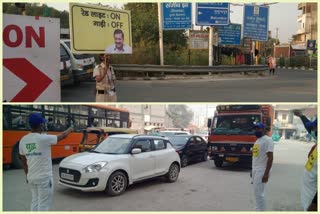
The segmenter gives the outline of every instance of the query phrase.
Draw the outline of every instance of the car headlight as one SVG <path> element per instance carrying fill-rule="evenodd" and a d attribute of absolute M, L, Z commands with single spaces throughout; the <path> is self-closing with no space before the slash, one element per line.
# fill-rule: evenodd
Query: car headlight
<path fill-rule="evenodd" d="M 217 146 L 213 146 L 212 149 L 213 150 L 218 150 L 218 147 Z"/>
<path fill-rule="evenodd" d="M 83 171 L 87 173 L 90 172 L 97 172 L 101 170 L 108 162 L 98 162 L 96 163 L 95 163 L 86 167 L 82 170 L 85 170 Z"/>

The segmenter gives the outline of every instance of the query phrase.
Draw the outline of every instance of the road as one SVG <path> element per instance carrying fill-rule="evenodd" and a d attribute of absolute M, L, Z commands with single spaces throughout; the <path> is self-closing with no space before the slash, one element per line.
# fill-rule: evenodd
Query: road
<path fill-rule="evenodd" d="M 54 175 L 55 181 L 54 202 L 51 210 L 56 211 L 171 211 L 252 211 L 254 206 L 252 186 L 250 182 L 249 174 L 250 170 L 247 166 L 237 165 L 227 165 L 220 169 L 215 168 L 211 162 L 207 161 L 193 164 L 182 169 L 177 183 L 166 183 L 161 179 L 155 179 L 130 186 L 124 194 L 118 197 L 110 197 L 102 193 L 97 192 L 88 193 L 66 188 L 58 184 L 58 164 L 54 164 Z M 267 201 L 267 209 L 271 211 L 301 211 L 300 200 L 300 186 L 303 167 L 312 144 L 303 142 L 286 140 L 275 145 L 274 160 L 274 164 L 272 174 L 266 189 Z M 31 198 L 30 192 L 25 182 L 25 178 L 23 170 L 19 169 L 5 170 L 3 174 L 3 211 L 28 211 Z"/>
<path fill-rule="evenodd" d="M 127 81 L 122 80 L 117 82 L 118 98 L 118 102 L 317 102 L 317 72 L 312 71 L 277 69 L 277 75 L 270 77 L 263 77 L 243 79 L 235 78 L 221 79 L 223 78 L 213 79 L 183 80 L 153 80 L 137 81 L 133 80 Z M 95 102 L 95 97 L 94 92 L 95 82 L 84 82 L 77 86 L 74 86 L 62 88 L 62 102 Z"/>

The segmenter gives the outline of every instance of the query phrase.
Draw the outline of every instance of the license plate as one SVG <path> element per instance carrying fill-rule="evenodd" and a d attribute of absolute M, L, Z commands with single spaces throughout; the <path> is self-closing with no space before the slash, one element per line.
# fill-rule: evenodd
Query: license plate
<path fill-rule="evenodd" d="M 71 174 L 61 173 L 61 178 L 69 180 L 73 180 L 72 181 L 74 180 L 74 175 Z"/>
<path fill-rule="evenodd" d="M 93 73 L 93 69 L 89 69 L 85 72 L 89 73 Z"/>
<path fill-rule="evenodd" d="M 235 162 L 239 161 L 239 158 L 235 157 L 228 157 L 227 156 L 226 161 Z"/>

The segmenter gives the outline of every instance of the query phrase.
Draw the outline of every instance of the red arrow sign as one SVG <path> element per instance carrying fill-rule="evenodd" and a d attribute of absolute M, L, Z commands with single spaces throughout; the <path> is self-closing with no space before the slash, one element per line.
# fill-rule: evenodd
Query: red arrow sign
<path fill-rule="evenodd" d="M 28 84 L 10 101 L 13 102 L 34 102 L 46 89 L 53 81 L 41 71 L 32 64 L 25 58 L 12 58 L 10 59 L 3 59 L 3 65 L 9 70 L 22 80 Z"/>

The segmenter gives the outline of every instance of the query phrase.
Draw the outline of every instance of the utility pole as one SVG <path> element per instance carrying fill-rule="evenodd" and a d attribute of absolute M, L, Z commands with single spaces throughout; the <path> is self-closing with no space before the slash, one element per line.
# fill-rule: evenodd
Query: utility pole
<path fill-rule="evenodd" d="M 276 38 L 278 41 L 278 32 L 279 28 L 277 26 L 276 31 Z"/>
<path fill-rule="evenodd" d="M 158 11 L 159 27 L 159 40 L 160 56 L 160 65 L 162 66 L 164 65 L 163 48 L 163 34 L 162 19 L 162 15 L 163 17 L 162 12 L 161 4 L 162 3 L 158 2 Z"/>
<path fill-rule="evenodd" d="M 213 26 L 210 26 L 209 35 L 209 66 L 212 66 L 213 64 Z"/>

